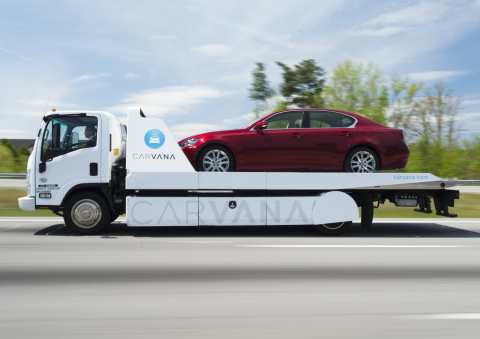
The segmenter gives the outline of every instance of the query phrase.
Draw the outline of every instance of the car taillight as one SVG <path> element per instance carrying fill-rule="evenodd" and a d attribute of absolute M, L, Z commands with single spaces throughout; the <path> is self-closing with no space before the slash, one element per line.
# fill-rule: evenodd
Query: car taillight
<path fill-rule="evenodd" d="M 404 139 L 403 131 L 401 130 L 396 130 L 391 132 L 396 135 L 402 139 Z"/>

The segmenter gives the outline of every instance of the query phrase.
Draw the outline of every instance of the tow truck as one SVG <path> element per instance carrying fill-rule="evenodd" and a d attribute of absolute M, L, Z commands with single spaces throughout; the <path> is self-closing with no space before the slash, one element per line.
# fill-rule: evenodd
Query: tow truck
<path fill-rule="evenodd" d="M 359 219 L 361 209 L 361 228 L 371 228 L 375 208 L 389 200 L 399 207 L 413 207 L 419 213 L 433 213 L 432 204 L 437 215 L 448 217 L 457 217 L 448 210 L 460 196 L 459 191 L 446 189 L 454 186 L 480 182 L 471 180 L 444 180 L 428 173 L 368 173 L 276 172 L 196 172 L 162 119 L 145 115 L 140 107 L 130 107 L 127 116 L 127 127 L 112 113 L 97 111 L 52 111 L 44 116 L 27 168 L 27 196 L 19 199 L 20 209 L 27 211 L 47 209 L 64 218 L 66 226 L 74 233 L 87 235 L 99 233 L 120 215 L 126 214 L 126 224 L 131 227 L 187 226 L 249 226 L 314 225 L 319 232 L 326 235 L 340 235 L 348 230 L 352 222 Z M 87 138 L 86 128 L 96 131 L 95 135 Z M 81 139 L 82 132 L 86 139 Z"/>

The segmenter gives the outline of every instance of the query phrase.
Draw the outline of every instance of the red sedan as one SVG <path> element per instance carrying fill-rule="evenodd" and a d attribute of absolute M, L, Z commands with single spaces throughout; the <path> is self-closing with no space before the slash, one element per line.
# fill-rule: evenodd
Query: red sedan
<path fill-rule="evenodd" d="M 215 171 L 219 172 L 234 171 L 338 171 L 364 173 L 375 172 L 379 170 L 401 168 L 405 167 L 408 161 L 409 150 L 404 140 L 402 130 L 385 126 L 357 114 L 338 110 L 309 108 L 311 109 L 292 109 L 273 113 L 257 121 L 246 128 L 206 133 L 183 139 L 179 143 L 187 157 L 197 171 Z"/>

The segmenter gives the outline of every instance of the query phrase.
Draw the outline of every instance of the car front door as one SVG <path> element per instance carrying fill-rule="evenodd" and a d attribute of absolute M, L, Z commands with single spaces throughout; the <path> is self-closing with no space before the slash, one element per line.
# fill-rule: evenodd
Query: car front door
<path fill-rule="evenodd" d="M 245 162 L 248 167 L 257 167 L 260 169 L 293 169 L 305 166 L 305 129 L 304 112 L 300 111 L 290 111 L 277 114 L 267 119 L 268 124 L 267 128 L 260 130 L 251 129 L 245 133 L 244 150 Z"/>
<path fill-rule="evenodd" d="M 316 170 L 335 171 L 343 170 L 343 161 L 356 137 L 356 131 L 354 127 L 356 122 L 354 118 L 341 113 L 328 111 L 308 111 L 309 119 L 309 126 L 306 130 L 305 146 L 306 164 L 309 168 Z"/>

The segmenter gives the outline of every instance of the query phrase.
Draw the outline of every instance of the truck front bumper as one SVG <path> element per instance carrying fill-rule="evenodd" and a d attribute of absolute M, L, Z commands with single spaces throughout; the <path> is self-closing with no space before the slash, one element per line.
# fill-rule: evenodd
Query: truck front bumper
<path fill-rule="evenodd" d="M 35 211 L 35 197 L 31 196 L 26 196 L 28 197 L 23 197 L 18 199 L 20 209 L 26 211 Z"/>

